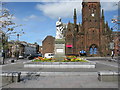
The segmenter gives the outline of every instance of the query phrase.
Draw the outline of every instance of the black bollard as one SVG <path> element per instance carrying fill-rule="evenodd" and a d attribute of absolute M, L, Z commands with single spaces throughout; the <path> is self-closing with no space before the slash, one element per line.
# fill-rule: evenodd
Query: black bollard
<path fill-rule="evenodd" d="M 11 63 L 14 63 L 14 60 L 11 60 Z"/>
<path fill-rule="evenodd" d="M 18 78 L 17 82 L 21 82 L 20 81 L 21 72 L 18 72 Z"/>

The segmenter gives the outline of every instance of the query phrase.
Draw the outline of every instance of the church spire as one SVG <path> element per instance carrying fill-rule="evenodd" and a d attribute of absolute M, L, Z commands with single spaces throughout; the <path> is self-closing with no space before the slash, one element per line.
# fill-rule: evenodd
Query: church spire
<path fill-rule="evenodd" d="M 106 28 L 110 27 L 108 26 L 108 22 L 106 20 Z"/>
<path fill-rule="evenodd" d="M 74 24 L 76 27 L 77 20 L 76 9 L 74 9 L 74 18 L 73 16 L 74 20 Z"/>
<path fill-rule="evenodd" d="M 102 8 L 102 18 L 104 21 L 104 10 Z"/>

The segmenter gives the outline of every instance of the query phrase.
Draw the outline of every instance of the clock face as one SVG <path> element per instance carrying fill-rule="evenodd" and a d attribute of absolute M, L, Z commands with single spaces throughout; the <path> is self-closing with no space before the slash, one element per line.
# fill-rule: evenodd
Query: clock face
<path fill-rule="evenodd" d="M 94 13 L 92 13 L 91 16 L 94 17 Z"/>

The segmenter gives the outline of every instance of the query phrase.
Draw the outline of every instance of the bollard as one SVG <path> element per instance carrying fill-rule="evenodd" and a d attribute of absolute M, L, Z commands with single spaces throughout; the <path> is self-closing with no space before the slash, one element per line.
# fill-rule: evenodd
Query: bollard
<path fill-rule="evenodd" d="M 11 63 L 14 63 L 14 60 L 11 60 Z"/>
<path fill-rule="evenodd" d="M 20 82 L 21 78 L 20 80 L 21 72 L 18 72 L 18 78 L 17 82 Z"/>
<path fill-rule="evenodd" d="M 14 81 L 14 73 L 10 73 L 12 74 L 11 78 L 12 84 Z"/>
<path fill-rule="evenodd" d="M 14 72 L 12 73 L 13 81 L 14 82 L 20 82 L 20 77 L 21 73 L 19 72 Z"/>

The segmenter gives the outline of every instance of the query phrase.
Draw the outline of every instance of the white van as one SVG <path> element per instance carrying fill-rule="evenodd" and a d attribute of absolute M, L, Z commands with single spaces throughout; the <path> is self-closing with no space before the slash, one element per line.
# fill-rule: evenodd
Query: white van
<path fill-rule="evenodd" d="M 44 56 L 46 58 L 53 58 L 54 56 L 54 54 L 52 53 L 45 53 Z"/>

